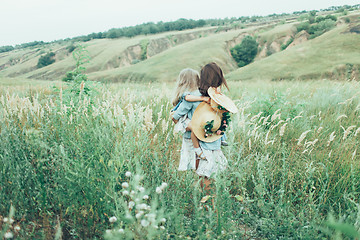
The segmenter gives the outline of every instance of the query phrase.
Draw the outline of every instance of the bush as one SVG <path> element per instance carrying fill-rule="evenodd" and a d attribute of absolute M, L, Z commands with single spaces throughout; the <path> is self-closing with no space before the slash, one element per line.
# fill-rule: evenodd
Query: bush
<path fill-rule="evenodd" d="M 310 26 L 309 22 L 302 22 L 304 23 L 299 23 L 301 24 L 297 25 L 297 32 L 301 32 L 303 30 L 308 31 Z"/>
<path fill-rule="evenodd" d="M 285 50 L 293 41 L 295 39 L 291 37 L 287 42 L 281 45 L 281 50 Z"/>
<path fill-rule="evenodd" d="M 242 41 L 241 44 L 236 45 L 235 47 L 230 49 L 231 54 L 234 59 L 238 64 L 239 67 L 243 67 L 243 66 L 247 65 L 253 61 L 258 51 L 258 43 L 254 38 L 250 36 L 246 36 Z"/>
<path fill-rule="evenodd" d="M 12 46 L 3 46 L 1 47 L 0 48 L 0 53 L 7 52 L 14 50 L 14 47 Z"/>
<path fill-rule="evenodd" d="M 37 68 L 41 68 L 49 65 L 55 62 L 55 59 L 52 58 L 55 56 L 55 53 L 51 52 L 45 55 L 40 57 L 38 61 Z"/>

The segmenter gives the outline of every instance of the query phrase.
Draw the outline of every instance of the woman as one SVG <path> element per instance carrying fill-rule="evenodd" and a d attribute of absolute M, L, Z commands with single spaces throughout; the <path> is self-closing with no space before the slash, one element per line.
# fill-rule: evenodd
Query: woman
<path fill-rule="evenodd" d="M 219 137 L 216 141 L 208 142 L 200 141 L 199 144 L 201 149 L 205 157 L 204 159 L 197 159 L 197 168 L 196 173 L 199 174 L 201 187 L 205 189 L 205 191 L 211 191 L 211 184 L 213 180 L 209 177 L 216 175 L 220 171 L 226 168 L 227 164 L 227 160 L 221 150 L 221 140 Z M 209 97 L 208 93 L 208 89 L 211 87 L 217 88 L 225 85 L 229 89 L 226 81 L 224 77 L 221 68 L 215 63 L 213 62 L 206 65 L 201 69 L 199 87 L 199 91 L 203 97 L 204 96 Z M 174 113 L 173 116 L 173 120 L 175 123 L 183 116 L 186 114 L 191 120 L 195 110 L 201 102 L 192 102 L 184 101 Z M 191 131 L 188 131 L 184 134 L 184 138 L 190 139 L 191 135 Z"/>

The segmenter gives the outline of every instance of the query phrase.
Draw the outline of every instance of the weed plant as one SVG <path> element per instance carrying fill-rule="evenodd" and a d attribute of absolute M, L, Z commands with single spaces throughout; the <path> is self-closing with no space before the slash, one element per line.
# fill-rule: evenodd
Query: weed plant
<path fill-rule="evenodd" d="M 2 237 L 8 229 L 3 216 L 8 216 L 10 206 L 15 207 L 14 224 L 19 226 L 18 231 L 11 234 L 20 239 L 79 239 L 247 239 L 251 238 L 272 239 L 349 239 L 359 231 L 359 135 L 360 131 L 359 114 L 360 107 L 358 82 L 309 81 L 303 82 L 246 82 L 230 83 L 231 92 L 226 92 L 236 103 L 240 111 L 233 115 L 227 134 L 230 146 L 222 148 L 229 162 L 228 170 L 217 176 L 215 183 L 215 193 L 208 197 L 213 200 L 201 201 L 206 194 L 201 191 L 195 172 L 177 172 L 181 137 L 173 134 L 173 125 L 169 117 L 172 89 L 170 85 L 150 84 L 137 84 L 97 85 L 93 94 L 83 94 L 84 86 L 79 85 L 79 94 L 63 89 L 56 91 L 48 87 L 38 87 L 30 91 L 11 91 L 12 87 L 0 88 L 0 107 L 0 232 Z"/>

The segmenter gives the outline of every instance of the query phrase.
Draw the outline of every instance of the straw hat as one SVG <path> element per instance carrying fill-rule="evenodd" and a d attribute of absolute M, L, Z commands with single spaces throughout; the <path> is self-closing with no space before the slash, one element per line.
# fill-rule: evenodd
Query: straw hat
<path fill-rule="evenodd" d="M 225 116 L 228 116 L 228 112 L 237 113 L 238 109 L 232 100 L 218 91 L 218 89 L 214 88 L 209 88 L 208 93 L 211 98 L 210 104 L 205 102 L 200 103 L 194 112 L 191 122 L 191 126 L 192 130 L 198 139 L 205 142 L 212 142 L 218 140 L 222 135 L 216 133 L 220 133 L 219 129 L 223 123 Z M 205 126 L 210 127 L 212 126 L 212 129 L 206 134 Z"/>
<path fill-rule="evenodd" d="M 212 142 L 218 140 L 222 136 L 215 133 L 209 136 L 205 137 L 205 126 L 209 122 L 213 121 L 213 127 L 211 130 L 212 132 L 216 132 L 219 128 L 221 124 L 222 116 L 222 112 L 225 112 L 220 110 L 219 111 L 215 111 L 213 107 L 208 103 L 204 102 L 201 102 L 195 110 L 191 121 L 191 126 L 192 130 L 197 138 L 202 141 L 207 142 Z"/>
<path fill-rule="evenodd" d="M 231 99 L 220 92 L 219 89 L 212 87 L 211 86 L 208 90 L 208 93 L 211 99 L 212 99 L 218 104 L 227 110 L 232 113 L 237 113 L 238 111 L 237 107 Z"/>

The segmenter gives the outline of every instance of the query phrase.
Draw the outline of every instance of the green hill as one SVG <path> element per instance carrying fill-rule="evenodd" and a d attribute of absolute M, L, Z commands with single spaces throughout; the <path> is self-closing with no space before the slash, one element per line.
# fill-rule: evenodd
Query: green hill
<path fill-rule="evenodd" d="M 223 69 L 228 80 L 269 80 L 320 79 L 324 78 L 337 79 L 358 79 L 360 62 L 358 55 L 360 48 L 360 34 L 356 31 L 350 31 L 360 26 L 360 11 L 352 11 L 346 16 L 338 16 L 336 27 L 318 37 L 312 39 L 307 32 L 297 32 L 298 17 L 288 17 L 283 19 L 251 23 L 247 25 L 238 25 L 219 27 L 207 27 L 175 32 L 165 32 L 160 34 L 114 39 L 97 39 L 84 43 L 91 59 L 85 66 L 86 72 L 91 80 L 115 82 L 126 81 L 173 81 L 182 68 L 191 67 L 198 70 L 205 64 L 212 61 L 217 62 Z M 69 71 L 75 69 L 75 62 L 69 49 L 71 43 L 61 42 L 29 48 L 18 49 L 0 54 L 0 79 L 7 82 L 18 79 L 43 80 L 53 81 L 59 80 Z M 247 35 L 255 36 L 259 44 L 259 52 L 254 62 L 242 68 L 238 68 L 230 53 L 230 48 L 241 42 L 242 38 Z M 41 68 L 36 68 L 39 58 L 50 52 L 55 53 L 55 63 Z"/>

